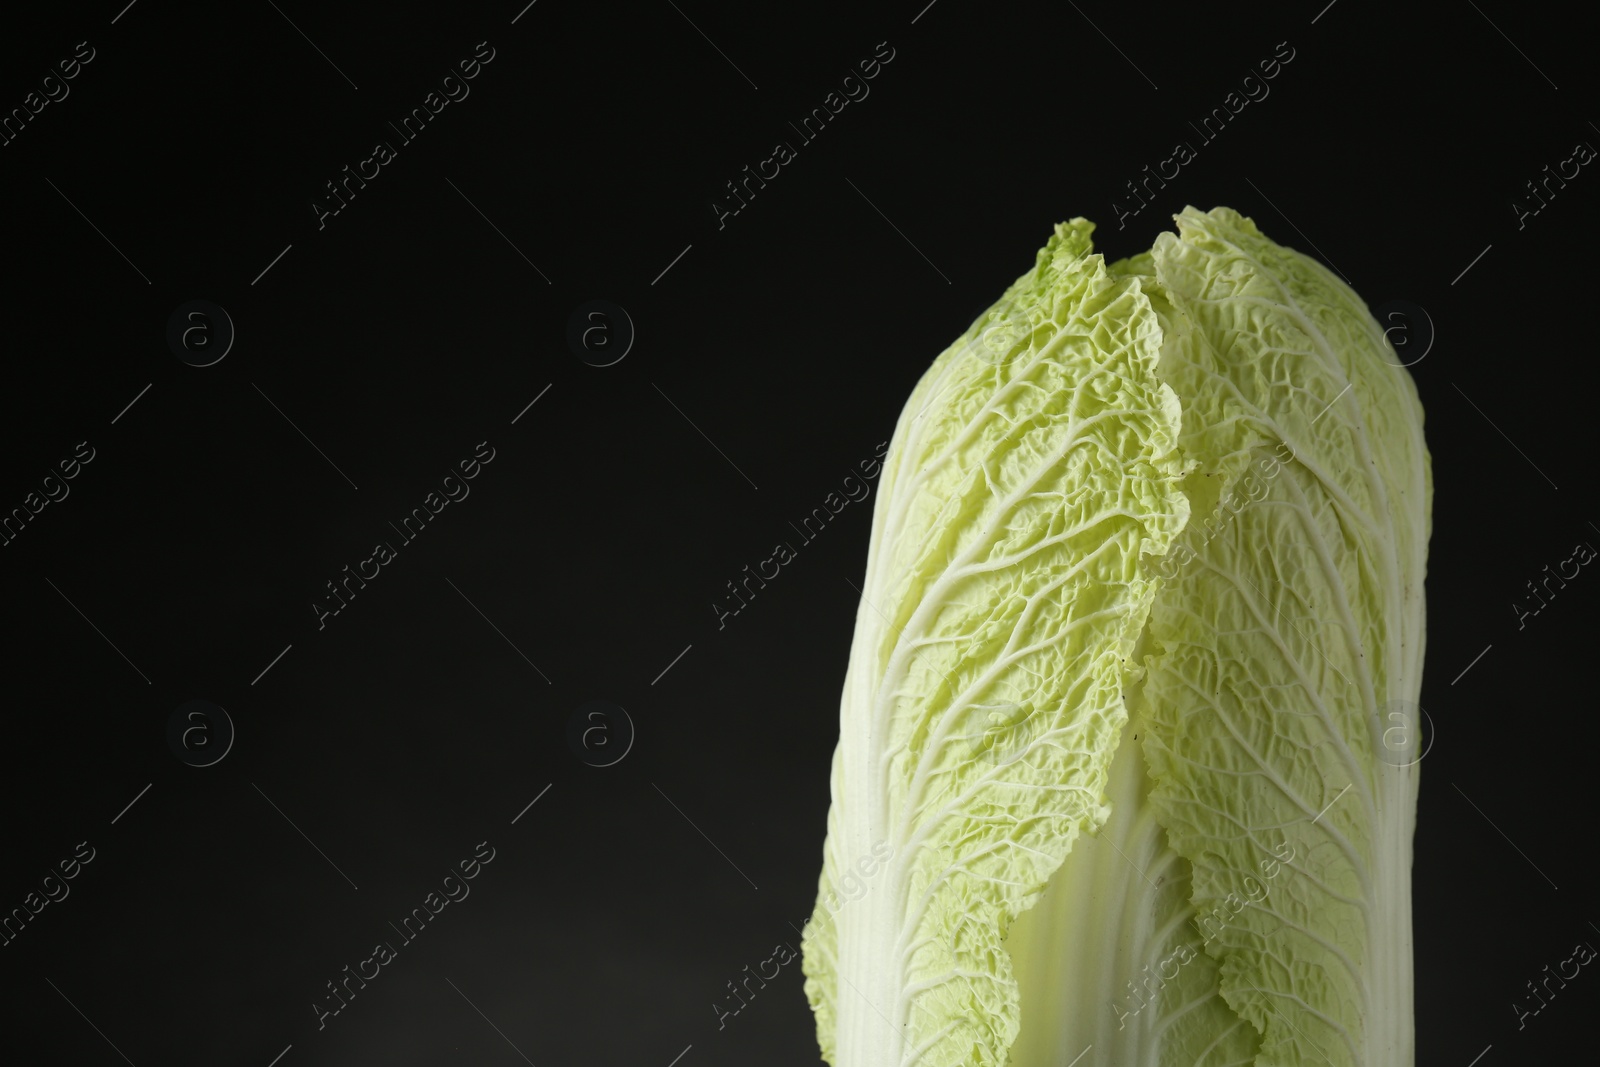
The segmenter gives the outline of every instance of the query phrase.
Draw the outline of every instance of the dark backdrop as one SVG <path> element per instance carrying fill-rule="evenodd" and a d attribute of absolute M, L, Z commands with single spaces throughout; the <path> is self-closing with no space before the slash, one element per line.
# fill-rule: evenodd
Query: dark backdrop
<path fill-rule="evenodd" d="M 76 876 L 0 951 L 5 1059 L 44 1064 L 657 1064 L 814 1064 L 818 1057 L 797 963 L 719 1031 L 712 1004 L 803 924 L 814 901 L 840 695 L 872 505 L 853 502 L 735 617 L 712 606 L 883 440 L 928 362 L 1033 261 L 1053 222 L 1084 214 L 1111 257 L 1144 249 L 1183 205 L 1237 207 L 1275 238 L 1330 262 L 1396 326 L 1425 403 L 1436 481 L 1424 703 L 1437 734 L 1425 762 L 1415 856 L 1418 1063 L 1485 1067 L 1588 1052 L 1600 980 L 1583 974 L 1519 1029 L 1512 1002 L 1584 939 L 1596 944 L 1592 664 L 1600 580 L 1583 571 L 1533 616 L 1525 587 L 1600 535 L 1592 491 L 1595 176 L 1587 166 L 1538 206 L 1522 187 L 1599 139 L 1590 25 L 1558 5 L 1442 3 L 1415 17 L 1396 4 L 1047 5 L 668 2 L 350 5 L 336 16 L 296 0 L 209 7 L 115 0 L 5 15 L 0 106 L 24 109 L 0 151 L 5 253 L 4 510 L 55 495 L 0 551 L 0 591 L 8 608 L 0 911 L 20 907 L 64 861 Z M 390 931 L 475 850 L 493 858 L 413 943 Z M 377 978 L 320 1030 L 313 1002 L 384 939 L 401 946 Z M 876 51 L 893 57 L 811 144 L 790 129 Z M 1191 128 L 1276 51 L 1293 56 L 1210 144 Z M 475 75 L 408 144 L 391 128 L 465 59 Z M 797 153 L 736 215 L 724 187 L 783 140 Z M 1142 211 L 1124 189 L 1183 140 L 1197 153 Z M 392 527 L 436 490 L 465 485 L 411 543 Z M 314 608 L 346 566 L 379 570 L 335 615 Z M 324 186 L 348 167 L 377 173 L 337 211 Z M 168 319 L 190 300 L 208 301 L 185 342 L 168 344 Z M 605 299 L 585 349 L 567 338 L 575 312 Z M 396 146 L 388 164 L 364 164 L 379 139 Z M 601 731 L 570 746 L 572 717 Z M 380 540 L 396 557 L 365 565 Z"/>

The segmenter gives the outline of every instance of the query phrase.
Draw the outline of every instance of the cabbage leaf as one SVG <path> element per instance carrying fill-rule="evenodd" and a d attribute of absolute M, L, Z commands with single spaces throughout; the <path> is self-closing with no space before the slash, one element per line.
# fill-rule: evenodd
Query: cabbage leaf
<path fill-rule="evenodd" d="M 1416 390 L 1363 302 L 1313 259 L 1273 243 L 1236 212 L 1187 208 L 1148 253 L 1110 266 L 1092 248 L 1088 221 L 1060 224 L 1030 270 L 927 370 L 901 415 L 885 464 L 843 696 L 817 908 L 805 931 L 803 966 L 823 1056 L 836 1067 L 1307 1064 L 1384 1067 L 1412 1062 L 1410 880 L 1431 478 Z"/>

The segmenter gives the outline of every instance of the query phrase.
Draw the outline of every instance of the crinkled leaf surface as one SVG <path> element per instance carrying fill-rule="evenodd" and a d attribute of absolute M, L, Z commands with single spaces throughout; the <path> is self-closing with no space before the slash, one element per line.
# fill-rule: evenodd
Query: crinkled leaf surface
<path fill-rule="evenodd" d="M 925 374 L 900 419 L 887 457 L 843 702 L 821 893 L 805 937 L 805 972 L 824 1054 L 836 1063 L 949 1065 L 1001 1061 L 1019 1026 L 1018 998 L 1001 938 L 1014 917 L 1031 904 L 1078 834 L 1104 820 L 1103 785 L 1126 713 L 1120 695 L 1125 665 L 1155 592 L 1147 558 L 1163 557 L 1185 517 L 1176 444 L 1181 419 L 1173 392 L 1156 379 L 1160 330 L 1140 280 L 1114 277 L 1090 250 L 1088 222 L 1061 225 L 1030 272 Z M 882 841 L 893 855 L 850 901 L 842 881 Z"/>
<path fill-rule="evenodd" d="M 805 969 L 824 1056 L 835 1064 L 1193 1065 L 1322 1063 L 1374 1067 L 1412 1063 L 1410 903 L 1425 556 L 1432 488 L 1415 389 L 1363 303 L 1312 259 L 1273 244 L 1236 212 L 1186 210 L 1150 252 L 1107 269 L 1089 250 L 1086 222 L 1061 227 L 1033 270 L 932 367 L 907 406 L 888 458 L 845 691 L 819 906 L 807 931 Z M 889 845 L 888 863 L 860 865 L 875 842 Z"/>

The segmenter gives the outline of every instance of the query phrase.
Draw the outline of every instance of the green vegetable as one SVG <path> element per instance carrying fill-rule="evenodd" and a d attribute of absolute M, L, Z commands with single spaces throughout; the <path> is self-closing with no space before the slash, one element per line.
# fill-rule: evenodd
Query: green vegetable
<path fill-rule="evenodd" d="M 1148 253 L 1109 266 L 1092 251 L 1088 221 L 1060 224 L 1031 269 L 929 368 L 905 407 L 886 459 L 843 698 L 817 910 L 805 931 L 803 964 L 823 1057 L 836 1066 L 1215 1067 L 1232 1064 L 1409 1065 L 1413 1059 L 1410 875 L 1431 478 L 1416 390 L 1376 322 L 1352 290 L 1310 258 L 1272 243 L 1235 211 L 1187 209 Z"/>

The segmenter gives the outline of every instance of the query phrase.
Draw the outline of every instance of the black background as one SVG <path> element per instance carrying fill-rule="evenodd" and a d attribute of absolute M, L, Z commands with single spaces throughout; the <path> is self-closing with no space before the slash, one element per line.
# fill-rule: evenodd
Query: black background
<path fill-rule="evenodd" d="M 0 152 L 7 330 L 0 508 L 10 511 L 85 439 L 96 457 L 0 554 L 0 592 L 7 607 L 2 912 L 86 840 L 95 860 L 0 953 L 5 1058 L 43 1064 L 509 1064 L 811 1064 L 819 1061 L 797 962 L 719 1032 L 712 1003 L 806 921 L 814 901 L 840 695 L 872 505 L 854 503 L 721 630 L 712 604 L 886 438 L 921 371 L 1024 270 L 1056 221 L 1087 215 L 1108 258 L 1143 250 L 1183 205 L 1237 207 L 1276 239 L 1333 263 L 1374 309 L 1402 299 L 1426 310 L 1406 320 L 1436 477 L 1424 705 L 1438 732 L 1424 764 L 1414 870 L 1418 1063 L 1467 1067 L 1590 1054 L 1599 980 L 1585 972 L 1519 1031 L 1511 1002 L 1595 928 L 1593 624 L 1600 581 L 1584 571 L 1520 629 L 1511 603 L 1583 541 L 1600 544 L 1591 492 L 1595 186 L 1591 165 L 1519 229 L 1513 198 L 1582 140 L 1597 145 L 1592 26 L 1557 6 L 1439 3 L 1422 16 L 1371 0 L 1189 6 L 932 4 L 535 3 L 346 5 L 336 16 L 286 1 L 218 8 L 115 0 L 5 16 L 0 106 L 9 111 L 84 39 L 96 58 Z M 311 1004 L 483 840 L 497 851 L 471 889 L 319 1033 Z M 485 439 L 496 458 L 399 558 L 320 630 L 311 603 Z M 320 229 L 310 204 L 483 40 L 495 58 L 396 160 Z M 720 230 L 711 203 L 884 40 L 895 57 L 813 143 Z M 624 306 L 638 332 L 626 359 L 603 369 L 580 362 L 564 339 L 572 310 L 596 297 Z M 239 733 L 224 761 L 190 768 L 166 746 L 168 715 L 194 697 L 225 706 Z M 220 364 L 185 366 L 164 341 L 168 314 L 191 298 L 224 306 L 238 337 Z M 621 763 L 586 767 L 565 742 L 573 709 L 598 698 L 626 707 L 638 736 Z M 1295 57 L 1211 145 L 1189 129 L 1282 41 Z M 1196 160 L 1120 231 L 1112 199 L 1184 139 Z"/>

